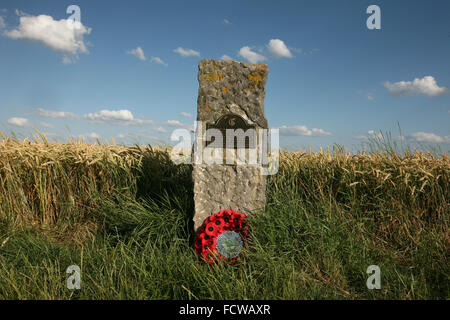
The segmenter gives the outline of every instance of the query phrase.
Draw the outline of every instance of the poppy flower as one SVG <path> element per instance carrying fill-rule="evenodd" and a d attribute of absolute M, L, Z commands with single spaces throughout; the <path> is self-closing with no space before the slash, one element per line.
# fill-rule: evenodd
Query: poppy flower
<path fill-rule="evenodd" d="M 195 243 L 195 251 L 199 257 L 210 264 L 216 261 L 222 260 L 227 261 L 236 262 L 239 255 L 244 244 L 244 240 L 248 238 L 249 232 L 247 222 L 247 215 L 229 209 L 223 210 L 206 218 L 202 225 L 198 230 Z"/>

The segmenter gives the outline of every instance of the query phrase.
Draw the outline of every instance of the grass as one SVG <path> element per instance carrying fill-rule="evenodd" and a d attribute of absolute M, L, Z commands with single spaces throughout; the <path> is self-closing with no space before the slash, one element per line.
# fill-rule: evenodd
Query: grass
<path fill-rule="evenodd" d="M 166 149 L 85 144 L 77 140 L 63 144 L 48 142 L 43 135 L 40 141 L 20 141 L 6 136 L 0 142 L 0 299 L 449 299 L 449 234 L 448 230 L 450 163 L 446 155 L 406 151 L 400 152 L 387 148 L 352 155 L 337 147 L 333 152 L 281 152 L 279 173 L 268 178 L 267 196 L 268 200 L 265 212 L 251 218 L 252 233 L 250 244 L 237 264 L 209 266 L 199 261 L 194 252 L 192 227 L 193 197 L 190 165 L 173 165 Z M 74 264 L 81 266 L 82 288 L 74 291 L 66 289 L 67 267 Z M 381 290 L 368 290 L 366 268 L 373 263 L 381 268 Z"/>

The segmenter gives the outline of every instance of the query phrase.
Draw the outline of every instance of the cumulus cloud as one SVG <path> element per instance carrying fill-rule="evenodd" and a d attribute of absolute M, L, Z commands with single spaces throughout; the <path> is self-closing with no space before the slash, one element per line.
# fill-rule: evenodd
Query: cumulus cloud
<path fill-rule="evenodd" d="M 111 120 L 128 121 L 133 120 L 134 118 L 130 110 L 102 110 L 101 111 L 94 113 L 89 113 L 85 115 L 85 118 L 95 121 L 107 121 Z"/>
<path fill-rule="evenodd" d="M 180 121 L 176 120 L 168 120 L 167 123 L 169 126 L 174 127 L 182 127 L 183 125 Z"/>
<path fill-rule="evenodd" d="M 383 137 L 382 133 L 378 133 L 373 130 L 369 130 L 368 133 L 368 135 L 361 135 L 353 136 L 353 138 L 362 140 L 371 138 L 378 139 L 383 139 Z"/>
<path fill-rule="evenodd" d="M 238 55 L 242 57 L 252 63 L 257 63 L 266 60 L 266 57 L 251 50 L 251 48 L 247 46 L 243 46 L 239 51 Z"/>
<path fill-rule="evenodd" d="M 140 60 L 145 61 L 146 59 L 143 49 L 139 46 L 136 48 L 128 51 L 125 53 L 133 55 L 140 59 Z"/>
<path fill-rule="evenodd" d="M 197 51 L 190 49 L 185 49 L 181 47 L 179 47 L 173 51 L 179 54 L 184 57 L 193 56 L 200 56 L 200 53 Z"/>
<path fill-rule="evenodd" d="M 76 137 L 80 137 L 79 138 L 84 140 L 95 139 L 100 139 L 101 137 L 100 135 L 95 132 L 91 132 L 91 133 L 80 134 Z"/>
<path fill-rule="evenodd" d="M 271 39 L 266 46 L 266 52 L 271 56 L 277 58 L 294 58 L 290 50 L 282 40 L 278 39 Z M 260 54 L 264 51 L 264 47 L 259 50 L 261 53 L 254 51 L 248 46 L 243 46 L 239 51 L 238 55 L 242 57 L 252 63 L 258 63 L 267 59 L 263 54 Z M 227 60 L 223 57 L 229 58 L 228 56 L 224 55 L 221 60 Z M 294 48 L 291 49 L 294 50 Z"/>
<path fill-rule="evenodd" d="M 332 134 L 321 129 L 315 128 L 309 129 L 305 126 L 299 125 L 295 125 L 293 126 L 285 126 L 279 127 L 279 131 L 280 135 L 289 136 L 309 136 L 314 137 L 325 136 L 329 136 Z"/>
<path fill-rule="evenodd" d="M 180 114 L 185 117 L 192 117 L 192 114 L 185 112 L 181 112 Z"/>
<path fill-rule="evenodd" d="M 233 60 L 231 57 L 225 54 L 221 57 L 221 60 Z"/>
<path fill-rule="evenodd" d="M 223 22 L 223 23 L 227 25 L 231 24 L 231 23 L 228 19 L 224 19 Z"/>
<path fill-rule="evenodd" d="M 160 133 L 167 133 L 168 131 L 162 127 L 159 127 L 154 130 Z"/>
<path fill-rule="evenodd" d="M 289 49 L 288 48 L 282 40 L 278 39 L 271 39 L 268 44 L 267 47 L 268 50 L 271 55 L 278 58 L 292 58 L 293 56 Z"/>
<path fill-rule="evenodd" d="M 26 40 L 38 42 L 59 53 L 63 54 L 63 62 L 67 63 L 77 60 L 79 54 L 84 54 L 88 53 L 87 45 L 84 40 L 84 36 L 90 34 L 92 29 L 85 26 L 80 22 L 74 26 L 72 20 L 67 19 L 55 20 L 50 15 L 41 15 L 37 16 L 21 16 L 19 26 L 15 29 L 3 33 L 9 38 Z"/>
<path fill-rule="evenodd" d="M 152 125 L 154 122 L 150 120 L 135 119 L 131 111 L 124 109 L 122 110 L 102 110 L 98 112 L 85 114 L 83 117 L 90 121 L 100 123 L 109 123 L 121 125 Z"/>
<path fill-rule="evenodd" d="M 163 61 L 163 60 L 158 57 L 151 57 L 151 60 L 149 61 L 154 62 L 160 64 L 167 67 L 169 65 Z"/>
<path fill-rule="evenodd" d="M 7 121 L 9 124 L 21 127 L 25 127 L 30 126 L 28 119 L 19 117 L 13 117 L 9 119 Z"/>
<path fill-rule="evenodd" d="M 449 92 L 448 88 L 438 86 L 434 77 L 430 76 L 426 76 L 421 79 L 416 78 L 412 81 L 402 81 L 394 83 L 386 82 L 383 84 L 394 97 L 406 96 L 410 95 L 423 94 L 427 95 L 429 97 L 436 97 L 444 94 Z"/>
<path fill-rule="evenodd" d="M 188 125 L 184 124 L 177 120 L 169 120 L 168 119 L 167 124 L 169 127 L 174 127 L 183 128 L 192 131 L 194 130 L 194 126 L 190 125 Z"/>
<path fill-rule="evenodd" d="M 416 142 L 437 143 L 450 143 L 450 135 L 448 136 L 444 136 L 442 137 L 433 133 L 421 132 L 416 132 L 406 136 L 406 139 L 412 141 Z"/>
<path fill-rule="evenodd" d="M 76 115 L 70 112 L 56 111 L 50 110 L 46 110 L 41 108 L 37 108 L 37 114 L 42 117 L 59 118 L 75 119 L 79 119 L 80 118 Z"/>

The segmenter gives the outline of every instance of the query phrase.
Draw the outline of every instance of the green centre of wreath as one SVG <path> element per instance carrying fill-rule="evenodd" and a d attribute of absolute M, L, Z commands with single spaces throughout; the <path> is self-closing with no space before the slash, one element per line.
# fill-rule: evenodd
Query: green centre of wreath
<path fill-rule="evenodd" d="M 233 258 L 238 256 L 242 248 L 242 240 L 239 234 L 233 231 L 225 231 L 217 237 L 217 249 L 219 253 L 223 256 L 227 258 Z"/>

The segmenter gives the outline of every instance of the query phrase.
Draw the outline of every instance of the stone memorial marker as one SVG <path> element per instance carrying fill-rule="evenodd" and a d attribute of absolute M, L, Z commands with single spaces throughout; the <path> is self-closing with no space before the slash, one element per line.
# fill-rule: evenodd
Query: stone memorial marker
<path fill-rule="evenodd" d="M 255 163 L 260 163 L 266 151 L 264 129 L 268 129 L 268 124 L 264 114 L 265 85 L 268 74 L 268 65 L 231 61 L 222 61 L 208 59 L 200 61 L 198 76 L 199 86 L 197 112 L 197 125 L 195 134 L 193 175 L 195 211 L 193 219 L 196 231 L 207 217 L 222 210 L 230 209 L 238 211 L 248 215 L 264 208 L 266 200 L 266 175 L 262 174 L 260 167 Z"/>

